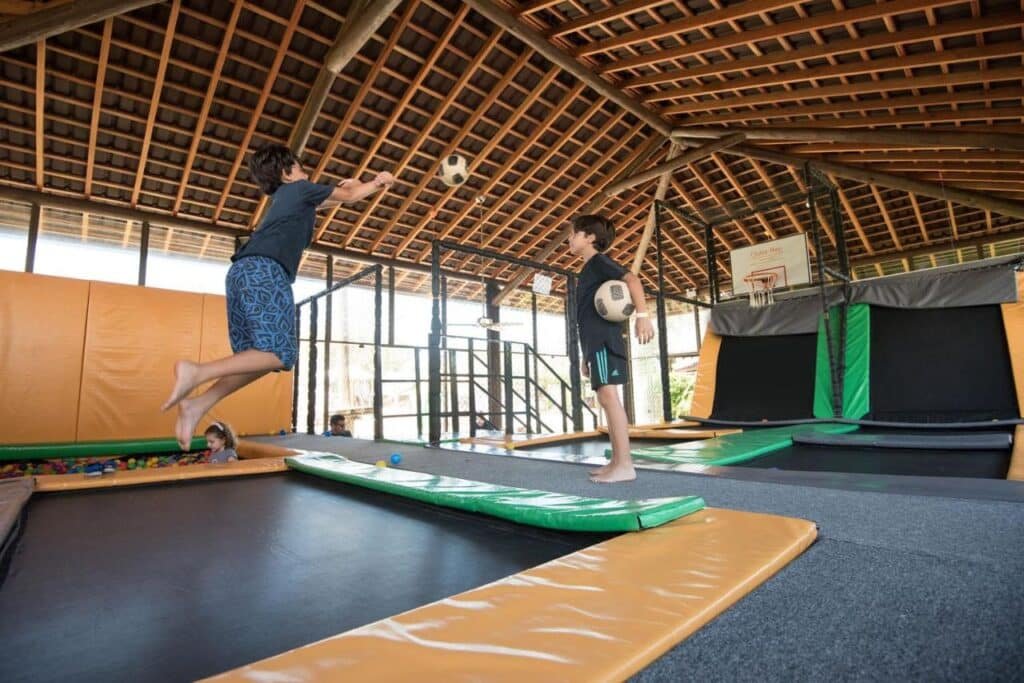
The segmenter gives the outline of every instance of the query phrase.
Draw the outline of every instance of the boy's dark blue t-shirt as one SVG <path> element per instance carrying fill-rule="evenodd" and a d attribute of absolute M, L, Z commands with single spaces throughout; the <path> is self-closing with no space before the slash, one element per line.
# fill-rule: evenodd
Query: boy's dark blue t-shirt
<path fill-rule="evenodd" d="M 628 271 L 605 254 L 599 252 L 587 261 L 580 273 L 577 282 L 577 317 L 581 344 L 585 358 L 605 345 L 613 353 L 625 357 L 626 351 L 622 336 L 621 323 L 610 322 L 601 317 L 594 304 L 594 297 L 601 285 L 610 280 L 621 279 Z"/>
<path fill-rule="evenodd" d="M 294 282 L 302 253 L 312 240 L 317 207 L 330 196 L 334 188 L 329 185 L 316 184 L 306 180 L 282 184 L 271 196 L 271 203 L 266 215 L 245 245 L 232 257 L 232 261 L 251 256 L 263 256 L 271 258 L 280 263 L 287 273 L 290 281 Z"/>

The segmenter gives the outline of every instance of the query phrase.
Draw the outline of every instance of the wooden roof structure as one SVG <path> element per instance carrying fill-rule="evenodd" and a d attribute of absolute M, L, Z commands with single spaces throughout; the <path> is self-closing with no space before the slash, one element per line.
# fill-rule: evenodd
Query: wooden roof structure
<path fill-rule="evenodd" d="M 431 240 L 439 237 L 515 256 L 572 266 L 562 245 L 567 218 L 583 210 L 601 211 L 620 227 L 611 255 L 625 264 L 646 247 L 645 230 L 655 196 L 679 202 L 697 211 L 801 182 L 799 165 L 810 159 L 840 188 L 855 275 L 864 276 L 1018 251 L 1024 232 L 1024 3 L 993 0 L 537 0 L 517 3 L 494 0 L 77 0 L 0 0 L 0 203 L 38 202 L 83 216 L 78 236 L 89 236 L 90 214 L 130 225 L 144 219 L 167 228 L 167 250 L 224 259 L 233 234 L 255 228 L 265 204 L 244 168 L 249 151 L 268 142 L 288 143 L 300 151 L 314 181 L 331 183 L 388 169 L 399 178 L 391 192 L 323 214 L 303 272 L 317 275 L 331 254 L 357 262 L 371 258 L 405 268 L 405 288 L 423 290 Z M 665 232 L 666 290 L 679 294 L 707 286 L 701 235 L 669 218 Z M 722 226 L 717 237 L 725 250 L 807 229 L 806 210 L 794 207 Z M 460 292 L 477 297 L 480 279 L 514 280 L 515 267 L 448 254 L 442 267 L 471 277 Z M 453 152 L 471 159 L 472 177 L 460 188 L 447 188 L 436 177 L 438 160 Z M 650 252 L 640 274 L 655 287 Z M 174 231 L 199 236 L 175 241 Z"/>

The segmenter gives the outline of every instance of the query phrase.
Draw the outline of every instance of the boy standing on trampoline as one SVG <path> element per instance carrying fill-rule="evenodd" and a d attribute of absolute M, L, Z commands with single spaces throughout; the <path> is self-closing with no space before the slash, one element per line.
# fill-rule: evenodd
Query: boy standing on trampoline
<path fill-rule="evenodd" d="M 639 342 L 644 345 L 654 338 L 654 330 L 648 314 L 642 284 L 638 277 L 625 269 L 603 253 L 612 243 L 615 230 L 610 220 L 598 215 L 582 215 L 574 218 L 569 241 L 570 254 L 583 258 L 584 264 L 578 277 L 577 298 L 577 318 L 584 362 L 582 367 L 583 377 L 589 377 L 606 417 L 613 454 L 609 464 L 591 471 L 591 480 L 598 483 L 614 483 L 634 480 L 636 476 L 629 445 L 628 420 L 616 387 L 627 382 L 629 364 L 619 323 L 609 322 L 599 315 L 594 302 L 595 293 L 608 280 L 622 280 L 628 287 L 636 313 L 635 333 Z"/>
<path fill-rule="evenodd" d="M 210 409 L 223 398 L 270 372 L 292 369 L 297 356 L 294 300 L 291 285 L 295 280 L 302 253 L 313 238 L 316 209 L 359 200 L 393 184 L 392 174 L 383 171 L 367 184 L 349 178 L 334 186 L 312 183 L 293 154 L 283 145 L 269 145 L 253 153 L 249 163 L 249 171 L 262 192 L 272 199 L 266 215 L 247 243 L 234 255 L 226 279 L 228 324 L 233 355 L 205 363 L 179 360 L 174 367 L 175 384 L 162 410 L 178 406 L 176 434 L 179 445 L 187 450 L 197 424 Z M 186 398 L 195 388 L 212 380 L 217 381 L 203 393 L 192 398 Z"/>

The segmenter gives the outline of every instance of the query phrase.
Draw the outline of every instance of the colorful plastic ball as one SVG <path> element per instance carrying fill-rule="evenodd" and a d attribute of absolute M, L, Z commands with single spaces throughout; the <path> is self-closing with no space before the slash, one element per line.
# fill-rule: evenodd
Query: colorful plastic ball
<path fill-rule="evenodd" d="M 392 465 L 397 465 L 402 461 L 402 456 L 398 453 L 393 453 L 390 457 L 390 461 Z"/>
<path fill-rule="evenodd" d="M 282 428 L 279 432 L 279 435 L 282 436 L 286 435 L 286 431 L 283 429 Z"/>
<path fill-rule="evenodd" d="M 381 468 L 386 468 L 387 466 L 387 462 L 383 460 L 378 460 L 375 464 L 376 467 Z"/>

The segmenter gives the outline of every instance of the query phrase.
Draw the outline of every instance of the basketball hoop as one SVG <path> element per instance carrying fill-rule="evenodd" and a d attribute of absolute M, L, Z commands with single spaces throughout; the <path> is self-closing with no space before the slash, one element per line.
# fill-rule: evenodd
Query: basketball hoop
<path fill-rule="evenodd" d="M 771 272 L 766 273 L 752 274 L 743 278 L 749 289 L 749 304 L 751 308 L 759 308 L 774 304 L 774 288 L 778 277 L 777 273 Z"/>

